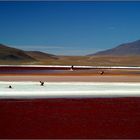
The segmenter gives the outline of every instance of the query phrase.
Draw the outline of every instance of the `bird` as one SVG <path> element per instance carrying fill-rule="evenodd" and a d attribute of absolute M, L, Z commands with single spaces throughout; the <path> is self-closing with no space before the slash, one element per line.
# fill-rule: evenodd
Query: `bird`
<path fill-rule="evenodd" d="M 73 71 L 74 70 L 74 66 L 72 65 L 70 70 Z"/>
<path fill-rule="evenodd" d="M 44 87 L 44 82 L 40 81 L 42 87 L 43 85 Z"/>
<path fill-rule="evenodd" d="M 100 75 L 103 75 L 104 73 L 104 71 L 102 71 L 101 70 Z"/>
<path fill-rule="evenodd" d="M 11 84 L 10 86 L 9 84 L 9 88 L 12 88 Z"/>

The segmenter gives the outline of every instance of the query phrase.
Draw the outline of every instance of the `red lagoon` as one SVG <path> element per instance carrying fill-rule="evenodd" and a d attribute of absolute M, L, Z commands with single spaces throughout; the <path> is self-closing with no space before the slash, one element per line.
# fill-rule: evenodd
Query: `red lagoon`
<path fill-rule="evenodd" d="M 0 138 L 140 138 L 140 98 L 90 98 L 88 99 L 46 99 L 28 100 L 30 99 L 24 100 L 0 100 Z"/>

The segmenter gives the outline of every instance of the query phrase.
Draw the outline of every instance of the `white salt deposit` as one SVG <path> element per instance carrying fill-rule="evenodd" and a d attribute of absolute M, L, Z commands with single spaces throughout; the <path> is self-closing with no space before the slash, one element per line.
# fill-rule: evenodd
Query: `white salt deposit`
<path fill-rule="evenodd" d="M 96 82 L 91 83 L 85 82 L 46 82 L 43 87 L 42 85 L 41 87 L 40 82 L 7 82 L 1 81 L 0 84 L 0 98 L 3 99 L 8 99 L 27 98 L 73 98 L 93 98 L 97 97 L 101 98 L 108 97 L 140 97 L 140 83 L 118 83 L 112 82 L 114 83 L 110 83 L 104 82 L 106 83 Z M 12 87 L 12 89 L 10 88 L 9 87 L 10 84 Z"/>

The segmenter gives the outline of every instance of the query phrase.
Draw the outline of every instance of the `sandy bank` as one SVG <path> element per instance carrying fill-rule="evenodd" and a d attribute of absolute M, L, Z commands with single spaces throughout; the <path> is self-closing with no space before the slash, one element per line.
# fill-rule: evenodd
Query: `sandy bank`
<path fill-rule="evenodd" d="M 40 81 L 57 82 L 140 82 L 140 76 L 138 75 L 83 75 L 85 76 L 79 75 L 74 75 L 76 76 L 70 75 L 62 75 L 64 76 L 60 75 L 0 75 L 0 81 L 38 81 L 42 80 Z"/>

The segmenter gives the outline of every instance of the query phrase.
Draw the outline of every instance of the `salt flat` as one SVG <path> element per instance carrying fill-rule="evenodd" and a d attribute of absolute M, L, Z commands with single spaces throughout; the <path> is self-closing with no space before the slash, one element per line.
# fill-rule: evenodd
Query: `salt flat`
<path fill-rule="evenodd" d="M 0 98 L 3 99 L 13 99 L 24 98 L 28 99 L 35 98 L 86 98 L 95 98 L 100 97 L 98 98 L 111 97 L 140 97 L 140 83 L 134 83 L 128 82 L 130 83 L 108 82 L 47 82 L 43 85 L 45 86 L 41 86 L 39 82 L 13 82 L 9 82 L 1 81 L 0 84 Z M 9 85 L 13 86 L 12 87 L 12 89 L 9 88 Z"/>

